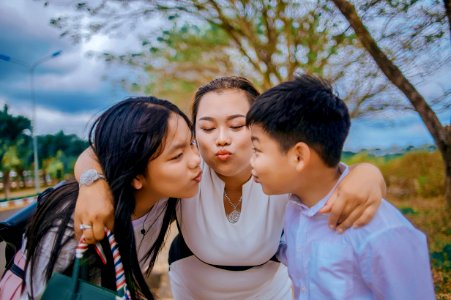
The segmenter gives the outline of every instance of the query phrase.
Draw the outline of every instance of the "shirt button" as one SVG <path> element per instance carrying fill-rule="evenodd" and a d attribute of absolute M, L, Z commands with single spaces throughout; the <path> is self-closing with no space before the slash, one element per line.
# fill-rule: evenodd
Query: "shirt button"
<path fill-rule="evenodd" d="M 304 293 L 306 292 L 306 290 L 305 286 L 301 286 L 301 292 Z"/>

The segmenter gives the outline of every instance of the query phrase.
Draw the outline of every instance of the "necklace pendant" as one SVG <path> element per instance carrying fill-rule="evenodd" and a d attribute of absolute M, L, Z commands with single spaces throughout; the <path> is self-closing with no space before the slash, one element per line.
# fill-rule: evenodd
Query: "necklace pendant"
<path fill-rule="evenodd" d="M 240 212 L 236 210 L 234 210 L 229 214 L 228 213 L 227 218 L 230 223 L 235 223 L 239 220 L 240 216 Z"/>

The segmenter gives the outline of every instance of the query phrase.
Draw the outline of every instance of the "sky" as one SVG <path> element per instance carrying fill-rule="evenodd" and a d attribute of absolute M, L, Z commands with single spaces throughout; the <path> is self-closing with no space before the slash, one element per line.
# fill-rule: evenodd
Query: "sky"
<path fill-rule="evenodd" d="M 100 60 L 87 56 L 88 51 L 117 50 L 131 50 L 139 47 L 139 43 L 132 34 L 116 39 L 105 36 L 95 36 L 86 42 L 74 44 L 67 38 L 61 38 L 58 31 L 49 24 L 50 18 L 62 15 L 68 9 L 66 5 L 58 5 L 58 2 L 65 3 L 69 1 L 53 1 L 57 4 L 44 7 L 44 1 L 22 0 L 0 1 L 0 54 L 10 56 L 15 63 L 0 60 L 0 105 L 7 104 L 11 113 L 23 115 L 32 118 L 31 78 L 30 66 L 41 59 L 61 50 L 62 54 L 38 65 L 34 74 L 36 109 L 37 115 L 35 127 L 37 134 L 51 134 L 63 130 L 66 134 L 73 133 L 85 139 L 90 124 L 99 113 L 109 106 L 133 94 L 121 87 L 115 79 L 128 76 L 135 77 L 137 71 L 116 66 L 108 66 Z M 345 150 L 356 151 L 363 148 L 402 148 L 410 145 L 417 146 L 434 143 L 432 138 L 416 113 L 404 113 L 360 120 L 353 120 L 349 137 L 345 145 Z M 434 96 L 435 85 L 432 83 L 419 89 L 426 98 Z M 451 66 L 438 76 L 442 81 L 451 79 Z M 439 117 L 446 124 L 450 124 L 451 112 L 443 112 Z"/>

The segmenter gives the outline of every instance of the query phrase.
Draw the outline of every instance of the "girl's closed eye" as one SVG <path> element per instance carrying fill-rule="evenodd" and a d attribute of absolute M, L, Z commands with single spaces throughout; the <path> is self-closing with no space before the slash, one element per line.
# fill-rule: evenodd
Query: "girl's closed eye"
<path fill-rule="evenodd" d="M 180 159 L 183 155 L 183 152 L 181 152 L 179 153 L 170 159 L 172 160 L 176 160 Z"/>

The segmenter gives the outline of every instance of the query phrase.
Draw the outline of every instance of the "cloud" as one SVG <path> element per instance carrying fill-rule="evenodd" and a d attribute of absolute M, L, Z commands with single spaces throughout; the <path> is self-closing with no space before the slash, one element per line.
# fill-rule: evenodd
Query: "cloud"
<path fill-rule="evenodd" d="M 123 98 L 127 94 L 121 87 L 104 80 L 104 75 L 108 70 L 102 61 L 87 57 L 85 51 L 94 45 L 96 50 L 108 39 L 100 36 L 92 39 L 90 42 L 77 45 L 73 45 L 66 39 L 61 39 L 57 30 L 49 25 L 50 18 L 61 15 L 71 7 L 67 5 L 52 5 L 48 7 L 44 7 L 42 2 L 18 0 L 19 1 L 1 2 L 0 7 L 0 28 L 8 28 L 0 37 L 0 53 L 12 57 L 14 62 L 0 61 L 0 96 L 11 106 L 29 106 L 31 102 L 30 68 L 32 64 L 58 50 L 63 50 L 62 54 L 37 66 L 34 75 L 34 83 L 37 107 L 74 114 L 79 112 L 96 111 Z M 111 40 L 108 45 L 113 46 Z"/>

